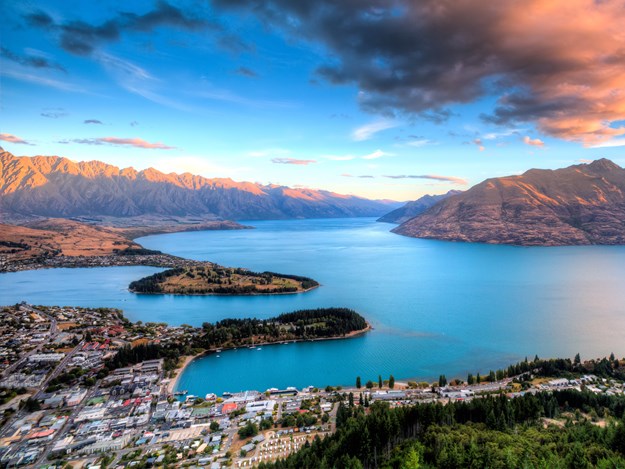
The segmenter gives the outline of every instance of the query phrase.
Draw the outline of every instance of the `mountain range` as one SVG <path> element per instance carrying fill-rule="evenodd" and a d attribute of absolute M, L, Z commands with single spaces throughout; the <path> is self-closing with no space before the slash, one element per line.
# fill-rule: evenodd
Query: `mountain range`
<path fill-rule="evenodd" d="M 434 195 L 425 195 L 414 201 L 410 201 L 403 206 L 388 213 L 376 220 L 380 222 L 393 223 L 401 224 L 422 213 L 440 201 L 462 192 L 458 190 L 451 190 L 444 194 Z"/>
<path fill-rule="evenodd" d="M 459 194 L 451 196 L 437 203 L 424 212 L 393 229 L 395 233 L 415 237 L 459 241 L 522 245 L 575 245 L 598 244 L 625 244 L 625 170 L 608 159 L 601 159 L 588 164 L 580 164 L 557 170 L 532 169 L 521 175 L 488 179 Z"/>
<path fill-rule="evenodd" d="M 397 207 L 398 202 L 383 200 L 372 200 L 320 190 L 295 188 L 246 182 L 238 182 L 223 178 L 212 179 L 190 174 L 163 173 L 152 168 L 140 171 L 130 168 L 123 169 L 98 161 L 77 162 L 58 156 L 17 157 L 6 151 L 0 151 L 0 216 L 6 221 L 43 217 L 138 217 L 142 216 L 175 217 L 195 216 L 204 218 L 245 219 L 269 219 L 380 216 Z"/>

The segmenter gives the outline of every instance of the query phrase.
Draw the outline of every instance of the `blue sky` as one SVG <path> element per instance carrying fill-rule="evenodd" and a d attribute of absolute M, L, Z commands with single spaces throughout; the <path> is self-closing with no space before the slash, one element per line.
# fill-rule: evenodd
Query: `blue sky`
<path fill-rule="evenodd" d="M 467 188 L 488 177 L 520 173 L 532 167 L 556 168 L 606 156 L 623 165 L 619 126 L 624 118 L 620 104 L 600 113 L 589 105 L 619 91 L 621 82 L 606 65 L 599 76 L 585 54 L 584 63 L 589 72 L 579 76 L 580 63 L 567 64 L 546 74 L 537 65 L 554 63 L 553 55 L 569 57 L 566 45 L 523 59 L 526 50 L 548 50 L 539 44 L 526 44 L 512 31 L 504 49 L 484 51 L 484 58 L 471 62 L 467 57 L 480 54 L 478 48 L 459 50 L 455 41 L 440 49 L 410 45 L 409 41 L 439 46 L 433 32 L 422 12 L 410 12 L 411 2 L 395 1 L 383 8 L 377 0 L 346 1 L 344 9 L 324 0 L 289 5 L 280 0 L 193 2 L 95 2 L 51 0 L 7 3 L 0 58 L 1 102 L 0 145 L 17 155 L 60 155 L 75 160 L 100 160 L 122 167 L 148 168 L 259 182 L 318 188 L 370 197 L 409 200 L 430 193 Z M 484 43 L 478 29 L 453 8 L 467 1 L 460 1 L 431 22 L 455 32 L 474 31 L 476 44 Z M 584 34 L 607 35 L 613 21 L 622 19 L 612 11 L 595 11 L 599 27 L 588 21 Z M 488 24 L 506 24 L 518 11 L 493 12 Z M 596 40 L 594 46 L 602 57 L 623 45 Z M 533 0 L 527 6 L 551 21 L 552 13 Z M 576 10 L 562 13 L 562 28 L 583 13 Z M 573 82 L 588 91 L 562 91 L 562 84 Z M 535 36 L 552 45 L 546 32 Z M 502 56 L 519 58 L 517 63 L 506 63 Z M 508 35 L 493 27 L 492 35 Z M 558 34 L 576 33 L 570 28 Z"/>

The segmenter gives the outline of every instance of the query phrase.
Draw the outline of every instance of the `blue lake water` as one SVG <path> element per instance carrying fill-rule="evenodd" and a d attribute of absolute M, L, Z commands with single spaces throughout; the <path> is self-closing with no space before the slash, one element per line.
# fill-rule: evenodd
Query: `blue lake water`
<path fill-rule="evenodd" d="M 0 275 L 0 305 L 24 300 L 37 304 L 51 304 L 120 307 L 131 320 L 199 325 L 228 317 L 267 317 L 296 309 L 335 306 L 351 307 L 366 317 L 375 328 L 370 334 L 355 339 L 268 346 L 259 351 L 244 349 L 208 356 L 193 362 L 180 379 L 179 387 L 194 394 L 274 387 L 337 384 L 351 384 L 358 374 L 365 380 L 393 374 L 397 379 L 437 377 L 444 372 L 448 377 L 505 366 L 526 356 L 571 356 L 580 351 L 583 358 L 625 353 L 625 247 L 580 247 L 528 248 L 443 242 L 408 238 L 389 233 L 392 225 L 377 223 L 371 218 L 248 222 L 255 230 L 193 232 L 151 236 L 137 240 L 146 247 L 190 258 L 215 261 L 220 264 L 304 275 L 317 279 L 323 286 L 306 294 L 238 297 L 191 297 L 134 295 L 125 289 L 130 281 L 160 270 L 146 267 L 41 270 Z"/>

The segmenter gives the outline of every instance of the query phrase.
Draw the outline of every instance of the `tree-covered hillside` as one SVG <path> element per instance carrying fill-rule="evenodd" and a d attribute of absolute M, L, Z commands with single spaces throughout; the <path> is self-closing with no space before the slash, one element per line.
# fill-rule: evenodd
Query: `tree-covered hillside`
<path fill-rule="evenodd" d="M 392 469 L 439 468 L 625 468 L 625 397 L 600 395 L 584 392 L 565 390 L 561 392 L 529 394 L 510 399 L 504 395 L 473 400 L 469 402 L 429 403 L 391 409 L 387 403 L 373 403 L 367 415 L 363 407 L 339 404 L 336 433 L 322 440 L 318 438 L 298 452 L 274 463 L 260 463 L 259 469 L 387 468 Z M 598 425 L 585 415 L 592 415 L 602 419 L 605 425 Z"/>

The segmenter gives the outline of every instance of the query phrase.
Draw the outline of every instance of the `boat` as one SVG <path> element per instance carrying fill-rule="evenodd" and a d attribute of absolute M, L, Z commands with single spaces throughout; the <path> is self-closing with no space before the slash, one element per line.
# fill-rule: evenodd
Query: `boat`
<path fill-rule="evenodd" d="M 259 347 L 255 350 L 263 350 L 261 349 L 263 348 Z"/>
<path fill-rule="evenodd" d="M 174 395 L 177 396 L 183 396 L 187 394 L 189 392 L 186 390 L 180 390 L 182 391 L 178 391 L 174 392 Z"/>
<path fill-rule="evenodd" d="M 216 353 L 220 353 L 223 351 L 221 349 L 217 349 L 216 352 Z"/>

